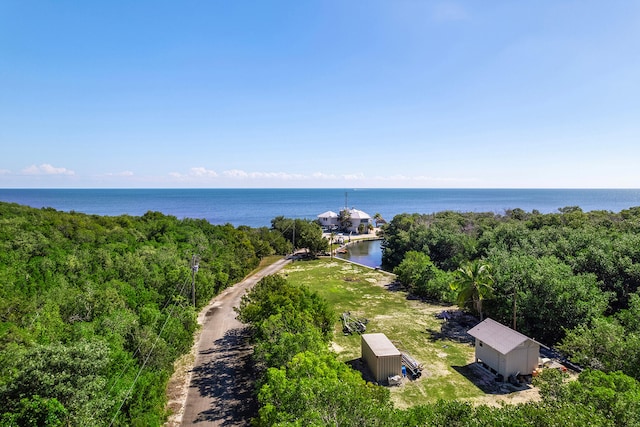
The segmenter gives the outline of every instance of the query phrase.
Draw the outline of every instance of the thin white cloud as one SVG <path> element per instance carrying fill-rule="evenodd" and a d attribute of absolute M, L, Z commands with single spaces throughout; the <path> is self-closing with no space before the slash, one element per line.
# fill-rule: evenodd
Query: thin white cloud
<path fill-rule="evenodd" d="M 203 167 L 194 167 L 190 169 L 190 171 L 189 175 L 193 176 L 202 177 L 216 177 L 219 175 L 214 170 L 210 170 Z"/>
<path fill-rule="evenodd" d="M 234 169 L 232 170 L 225 171 L 221 174 L 225 177 L 231 178 L 246 179 L 271 179 L 288 181 L 291 180 L 300 180 L 309 179 L 312 177 L 302 174 L 295 174 L 283 172 L 247 172 L 242 170 Z"/>
<path fill-rule="evenodd" d="M 337 176 L 333 174 L 327 174 L 319 172 L 315 172 L 310 176 L 314 179 L 325 180 L 333 180 L 338 179 L 338 176 Z"/>
<path fill-rule="evenodd" d="M 187 173 L 173 172 L 169 173 L 170 177 L 179 179 L 183 180 L 193 178 L 199 178 L 197 179 L 206 178 L 215 178 L 219 176 L 217 172 L 213 170 L 207 169 L 204 167 L 191 167 Z"/>
<path fill-rule="evenodd" d="M 22 170 L 23 173 L 27 175 L 75 175 L 75 171 L 62 167 L 55 167 L 50 164 L 43 164 L 39 165 L 32 165 Z"/>
<path fill-rule="evenodd" d="M 255 172 L 248 175 L 253 178 L 281 179 L 282 180 L 303 180 L 311 178 L 307 175 L 301 174 L 295 174 L 280 172 Z"/>
<path fill-rule="evenodd" d="M 134 173 L 131 171 L 121 171 L 123 172 L 109 173 L 105 174 L 108 176 L 119 177 L 127 177 L 134 176 Z"/>
<path fill-rule="evenodd" d="M 245 179 L 249 177 L 249 174 L 242 170 L 235 169 L 231 170 L 225 171 L 222 173 L 225 177 L 236 178 L 240 178 Z"/>
<path fill-rule="evenodd" d="M 365 178 L 364 174 L 360 173 L 356 174 L 346 174 L 342 176 L 344 180 L 352 181 L 357 180 L 361 180 L 365 179 Z"/>
<path fill-rule="evenodd" d="M 223 171 L 219 173 L 204 167 L 192 167 L 187 173 L 173 172 L 168 175 L 173 179 L 183 184 L 190 183 L 199 185 L 226 186 L 233 186 L 237 185 L 246 186 L 287 186 L 298 187 L 302 186 L 317 187 L 341 185 L 356 185 L 390 187 L 399 187 L 406 186 L 410 187 L 436 185 L 468 184 L 478 181 L 474 179 L 454 178 L 451 177 L 415 176 L 398 174 L 394 175 L 386 175 L 368 176 L 362 172 L 338 175 L 330 173 L 316 172 L 309 174 L 301 174 L 285 172 L 273 172 L 247 171 L 240 169 L 232 169 Z"/>
<path fill-rule="evenodd" d="M 410 182 L 410 181 L 433 182 L 473 182 L 478 180 L 474 178 L 464 178 L 442 177 L 427 176 L 421 175 L 416 176 L 398 175 L 394 175 L 390 176 L 377 176 L 373 179 L 384 181 L 405 181 Z"/>
<path fill-rule="evenodd" d="M 228 182 L 233 180 L 244 181 L 271 181 L 328 181 L 348 178 L 352 180 L 365 178 L 363 174 L 357 175 L 338 176 L 334 174 L 327 174 L 320 172 L 316 172 L 309 175 L 285 172 L 246 171 L 241 169 L 232 169 L 223 171 L 219 173 L 203 167 L 193 167 L 187 173 L 175 172 L 168 173 L 171 178 L 182 181 L 199 181 L 208 180 L 213 184 L 222 181 Z"/>
<path fill-rule="evenodd" d="M 0 169 L 0 175 L 7 175 L 11 174 L 11 171 L 6 169 Z"/>

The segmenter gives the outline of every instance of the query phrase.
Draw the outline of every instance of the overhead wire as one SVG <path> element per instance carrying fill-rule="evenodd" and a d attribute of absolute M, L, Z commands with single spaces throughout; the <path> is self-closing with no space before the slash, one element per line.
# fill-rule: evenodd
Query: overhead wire
<path fill-rule="evenodd" d="M 173 305 L 170 310 L 170 311 L 165 320 L 165 321 L 158 334 L 142 365 L 139 369 L 133 381 L 111 421 L 109 425 L 111 427 L 114 423 L 122 408 L 130 396 L 142 372 L 146 366 L 155 348 L 158 343 L 165 328 L 179 302 L 173 301 Z M 116 380 L 114 382 L 109 392 L 113 389 L 119 380 L 129 368 L 135 357 L 140 351 L 142 345 L 139 345 L 131 360 L 123 370 Z M 188 278 L 182 285 L 177 295 L 181 295 L 190 281 L 190 278 Z M 169 304 L 170 298 L 161 310 L 165 310 Z M 175 289 L 176 291 L 178 288 L 178 284 Z"/>
<path fill-rule="evenodd" d="M 129 368 L 142 348 L 139 344 L 135 351 L 132 355 L 132 359 L 130 360 L 115 379 L 108 392 L 109 395 L 113 389 L 121 378 Z M 176 295 L 181 295 L 189 281 L 189 278 L 187 278 L 185 283 L 181 287 L 179 293 Z M 165 310 L 171 300 L 172 299 L 167 299 L 167 300 L 161 310 Z M 179 283 L 175 287 L 174 291 L 178 290 Z"/>

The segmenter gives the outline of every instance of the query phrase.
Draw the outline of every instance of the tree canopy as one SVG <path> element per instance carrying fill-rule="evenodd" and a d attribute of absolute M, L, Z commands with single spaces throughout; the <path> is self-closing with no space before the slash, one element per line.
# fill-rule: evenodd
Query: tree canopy
<path fill-rule="evenodd" d="M 415 293 L 431 300 L 438 295 L 445 302 L 455 302 L 458 296 L 465 308 L 479 315 L 480 293 L 473 291 L 473 266 L 491 265 L 492 276 L 491 291 L 482 297 L 482 314 L 511 326 L 514 322 L 518 330 L 548 345 L 558 345 L 586 366 L 600 367 L 609 371 L 620 369 L 638 378 L 639 372 L 631 366 L 640 362 L 632 346 L 637 344 L 638 323 L 636 319 L 640 285 L 640 208 L 633 208 L 616 213 L 605 211 L 584 212 L 579 207 L 569 206 L 549 214 L 512 209 L 503 214 L 443 212 L 431 214 L 400 214 L 383 227 L 383 268 L 397 272 L 400 280 Z M 628 349 L 628 365 L 620 360 L 620 348 Z M 447 276 L 456 291 L 453 295 L 445 290 Z M 615 331 L 619 338 L 606 340 L 606 336 Z"/>
<path fill-rule="evenodd" d="M 49 208 L 36 209 L 0 202 L 0 420 L 2 425 L 65 425 L 78 426 L 121 425 L 160 425 L 165 417 L 165 388 L 176 358 L 190 350 L 196 325 L 196 311 L 221 290 L 240 279 L 256 266 L 261 256 L 284 252 L 288 248 L 280 233 L 265 229 L 234 228 L 230 225 L 215 226 L 204 220 L 176 218 L 151 211 L 138 218 L 126 215 L 111 217 L 59 212 Z M 192 306 L 190 261 L 194 254 L 199 258 L 195 297 L 197 307 Z"/>
<path fill-rule="evenodd" d="M 518 330 L 548 345 L 555 345 L 588 370 L 569 383 L 553 374 L 541 379 L 543 402 L 493 408 L 457 402 L 440 402 L 401 410 L 393 407 L 387 390 L 365 382 L 357 373 L 338 361 L 328 347 L 335 316 L 326 302 L 303 287 L 294 287 L 278 276 L 263 279 L 242 301 L 238 316 L 252 325 L 259 378 L 256 392 L 261 406 L 256 425 L 549 425 L 640 425 L 639 387 L 640 369 L 640 207 L 616 213 L 599 211 L 585 213 L 579 207 L 566 207 L 551 215 L 512 209 L 503 214 L 443 212 L 429 215 L 401 214 L 384 226 L 383 267 L 394 271 L 414 295 L 452 303 L 470 283 L 488 287 L 464 298 L 464 307 L 510 325 L 514 316 Z M 198 308 L 253 269 L 263 256 L 290 253 L 294 246 L 319 253 L 327 249 L 319 225 L 307 220 L 275 218 L 270 229 L 213 225 L 204 220 L 181 219 L 151 211 L 142 216 L 105 217 L 0 203 L 0 426 L 158 425 L 165 419 L 165 388 L 175 359 L 191 347 Z M 193 254 L 199 258 L 194 308 L 191 292 Z M 491 280 L 466 280 L 481 277 L 481 266 L 491 266 Z"/>
<path fill-rule="evenodd" d="M 301 249 L 307 249 L 310 253 L 315 255 L 328 250 L 328 243 L 327 239 L 323 238 L 322 229 L 318 223 L 310 220 L 285 218 L 281 216 L 275 218 L 271 221 L 273 230 L 279 231 L 286 240 L 291 243 L 292 250 Z"/>

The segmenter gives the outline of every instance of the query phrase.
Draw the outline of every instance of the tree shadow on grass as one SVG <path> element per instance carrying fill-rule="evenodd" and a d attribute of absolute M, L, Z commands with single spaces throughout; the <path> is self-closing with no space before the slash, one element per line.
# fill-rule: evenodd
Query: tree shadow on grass
<path fill-rule="evenodd" d="M 424 332 L 429 335 L 430 342 L 434 342 L 442 340 L 447 340 L 459 343 L 467 343 L 472 344 L 475 342 L 473 337 L 468 334 L 468 330 L 479 323 L 478 319 L 459 310 L 446 310 L 436 315 L 436 317 L 445 321 L 440 326 L 440 330 L 429 328 Z"/>
<path fill-rule="evenodd" d="M 354 370 L 359 371 L 365 381 L 373 383 L 376 383 L 376 379 L 374 378 L 373 374 L 361 357 L 347 361 L 346 364 Z"/>
<path fill-rule="evenodd" d="M 388 291 L 394 292 L 398 292 L 405 291 L 407 290 L 405 286 L 401 283 L 399 281 L 395 281 L 390 283 L 389 283 L 384 286 Z"/>
<path fill-rule="evenodd" d="M 249 343 L 249 328 L 237 328 L 228 331 L 223 338 L 215 341 L 213 347 L 200 353 L 211 355 L 214 359 L 194 369 L 192 378 L 191 387 L 197 387 L 201 396 L 212 398 L 213 403 L 211 408 L 200 413 L 194 424 L 213 422 L 223 426 L 248 425 L 251 418 L 257 415 L 257 404 L 254 393 L 254 376 L 252 357 L 252 349 Z"/>

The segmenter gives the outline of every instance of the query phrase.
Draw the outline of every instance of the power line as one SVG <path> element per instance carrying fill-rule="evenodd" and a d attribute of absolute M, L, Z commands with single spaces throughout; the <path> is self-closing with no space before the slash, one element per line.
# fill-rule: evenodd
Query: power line
<path fill-rule="evenodd" d="M 155 348 L 161 337 L 161 335 L 173 314 L 173 313 L 179 302 L 175 301 L 169 312 L 164 323 L 157 336 L 142 365 L 139 369 L 132 384 L 125 395 L 125 396 L 113 417 L 109 425 L 112 426 L 125 403 L 129 398 L 142 372 L 149 360 Z M 192 282 L 194 287 L 195 273 L 198 269 L 198 264 L 193 262 L 195 259 L 195 254 L 192 259 Z M 125 368 L 113 384 L 111 390 L 114 387 L 120 377 L 122 377 L 130 365 L 131 361 Z M 183 284 L 178 294 L 178 295 L 182 295 L 186 286 L 188 283 L 188 278 Z M 139 345 L 134 354 L 133 359 L 140 350 L 142 345 Z M 163 308 L 163 310 L 168 306 L 169 299 Z M 195 303 L 195 293 L 194 295 L 194 305 Z"/>
<path fill-rule="evenodd" d="M 153 344 L 137 374 L 131 386 L 127 392 L 122 402 L 111 421 L 110 426 L 112 426 L 116 419 L 120 411 L 130 396 L 133 389 L 135 385 L 152 354 L 156 346 L 160 339 L 162 333 L 173 313 L 173 311 L 177 305 L 174 305 L 171 310 L 164 323 Z"/>
<path fill-rule="evenodd" d="M 139 344 L 134 353 L 132 354 L 132 358 L 126 365 L 115 379 L 113 383 L 108 392 L 109 395 L 118 382 L 129 368 L 142 348 Z M 187 284 L 189 279 L 187 278 L 178 291 L 179 284 L 175 286 L 174 292 L 178 290 L 177 295 L 182 295 Z M 161 310 L 164 311 L 172 300 L 168 298 Z"/>

